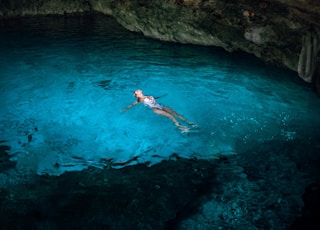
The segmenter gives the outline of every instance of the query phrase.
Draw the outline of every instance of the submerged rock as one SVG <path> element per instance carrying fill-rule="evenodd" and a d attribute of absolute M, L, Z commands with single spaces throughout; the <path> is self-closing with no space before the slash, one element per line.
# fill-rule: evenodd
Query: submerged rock
<path fill-rule="evenodd" d="M 175 160 L 166 161 L 151 167 L 144 165 L 129 166 L 118 170 L 110 168 L 102 169 L 90 168 L 80 172 L 69 172 L 57 177 L 49 176 L 37 176 L 28 182 L 17 185 L 12 185 L 1 189 L 0 196 L 0 207 L 2 212 L 0 218 L 2 229 L 91 229 L 93 225 L 95 229 L 164 229 L 179 212 L 192 210 L 201 197 L 211 191 L 215 176 L 215 164 L 200 160 L 188 160 L 179 158 Z"/>
<path fill-rule="evenodd" d="M 16 165 L 16 163 L 12 161 L 10 161 L 10 157 L 8 153 L 8 152 L 10 149 L 10 147 L 6 145 L 0 145 L 0 173 L 1 173 L 10 169 L 14 168 Z M 1 141 L 0 141 L 1 144 L 3 142 Z"/>
<path fill-rule="evenodd" d="M 314 184 L 309 184 L 306 188 L 304 193 L 302 197 L 304 204 L 304 205 L 301 217 L 297 217 L 292 225 L 291 229 L 294 230 L 316 229 L 320 229 L 320 219 L 319 221 L 320 215 L 320 184 L 318 183 L 312 183 Z"/>
<path fill-rule="evenodd" d="M 22 174 L 12 169 L 0 174 L 0 217 L 1 229 L 115 229 L 119 230 L 124 229 L 287 229 L 291 226 L 295 229 L 306 229 L 309 223 L 318 224 L 319 204 L 319 145 L 315 142 L 302 140 L 270 141 L 264 144 L 257 141 L 246 145 L 240 141 L 237 150 L 238 154 L 227 156 L 222 155 L 213 161 L 177 158 L 174 154 L 170 160 L 162 162 L 151 167 L 143 164 L 114 169 L 108 160 L 104 169 L 89 168 L 80 172 L 68 172 L 58 176 Z M 301 214 L 302 203 L 301 196 L 306 185 L 314 182 L 313 186 L 307 188 L 302 198 L 305 205 L 301 218 L 294 219 Z"/>

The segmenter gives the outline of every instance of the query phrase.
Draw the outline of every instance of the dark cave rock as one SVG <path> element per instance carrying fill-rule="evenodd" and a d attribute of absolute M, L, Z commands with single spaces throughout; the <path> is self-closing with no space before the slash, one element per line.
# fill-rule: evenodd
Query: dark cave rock
<path fill-rule="evenodd" d="M 254 2 L 246 0 L 227 1 L 219 0 L 152 0 L 148 1 L 142 0 L 108 0 L 104 1 L 98 0 L 86 0 L 78 1 L 74 0 L 24 1 L 13 0 L 13 1 L 0 0 L 0 18 L 34 15 L 44 15 L 55 14 L 59 15 L 97 12 L 112 16 L 126 29 L 144 34 L 145 36 L 166 41 L 200 45 L 221 47 L 230 52 L 238 50 L 253 54 L 264 61 L 285 67 L 297 72 L 302 79 L 310 83 L 316 70 L 320 47 L 320 1 L 305 1 L 285 0 L 263 1 Z"/>
<path fill-rule="evenodd" d="M 304 206 L 302 210 L 302 214 L 300 217 L 296 218 L 291 228 L 293 230 L 316 230 L 320 229 L 320 184 L 318 183 L 314 183 L 307 186 L 303 195 L 302 194 L 303 203 L 304 201 Z"/>
<path fill-rule="evenodd" d="M 176 217 L 179 212 L 192 212 L 196 208 L 200 198 L 210 193 L 215 175 L 215 164 L 200 160 L 188 160 L 179 158 L 176 160 L 165 161 L 151 167 L 144 165 L 129 166 L 121 169 L 108 168 L 104 169 L 89 168 L 80 172 L 67 172 L 60 176 L 39 176 L 31 182 L 8 187 L 1 190 L 0 197 L 1 222 L 3 229 L 42 229 L 46 226 L 50 226 L 50 229 L 89 229 L 93 225 L 98 229 L 165 229 Z"/>
<path fill-rule="evenodd" d="M 11 150 L 10 149 L 10 147 L 6 145 L 1 145 L 0 148 L 0 173 L 5 171 L 7 170 L 15 167 L 16 163 L 12 161 L 10 161 L 10 157 L 7 151 Z"/>

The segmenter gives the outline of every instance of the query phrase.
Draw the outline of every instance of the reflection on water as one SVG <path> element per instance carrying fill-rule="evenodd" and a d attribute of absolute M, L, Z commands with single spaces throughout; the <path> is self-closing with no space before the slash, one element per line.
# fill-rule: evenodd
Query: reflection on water
<path fill-rule="evenodd" d="M 63 18 L 21 19 L 4 23 L 0 26 L 0 48 L 1 52 L 0 63 L 1 74 L 0 83 L 1 108 L 0 139 L 5 141 L 11 148 L 12 160 L 17 160 L 21 169 L 29 169 L 40 173 L 59 174 L 66 170 L 78 170 L 89 165 L 103 167 L 103 159 L 111 159 L 120 166 L 145 162 L 157 163 L 175 153 L 181 156 L 210 159 L 222 154 L 239 154 L 252 143 L 264 143 L 270 140 L 316 140 L 319 136 L 319 101 L 306 84 L 299 80 L 295 73 L 263 64 L 252 56 L 241 53 L 230 54 L 216 48 L 173 44 L 151 40 L 124 30 L 112 18 L 101 16 Z M 139 105 L 124 113 L 118 112 L 124 107 L 133 102 L 132 91 L 140 87 L 148 95 L 158 96 L 167 93 L 159 102 L 174 109 L 199 125 L 199 129 L 194 129 L 188 134 L 179 132 L 169 119 L 155 115 L 144 106 Z"/>

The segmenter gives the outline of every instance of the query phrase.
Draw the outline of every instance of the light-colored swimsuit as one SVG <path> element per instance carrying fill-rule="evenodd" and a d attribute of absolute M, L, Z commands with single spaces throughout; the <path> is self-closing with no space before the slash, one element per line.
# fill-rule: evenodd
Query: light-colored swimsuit
<path fill-rule="evenodd" d="M 143 100 L 143 104 L 146 106 L 149 106 L 151 108 L 163 109 L 163 106 L 158 103 L 154 98 L 150 96 L 151 97 L 147 97 Z"/>

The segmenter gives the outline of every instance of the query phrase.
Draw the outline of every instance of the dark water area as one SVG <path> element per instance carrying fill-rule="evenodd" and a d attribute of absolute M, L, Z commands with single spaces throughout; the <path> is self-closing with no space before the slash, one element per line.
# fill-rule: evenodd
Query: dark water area
<path fill-rule="evenodd" d="M 299 79 L 296 73 L 264 63 L 251 55 L 240 52 L 228 53 L 219 48 L 177 44 L 153 40 L 125 30 L 110 17 L 96 16 L 37 17 L 23 18 L 0 21 L 0 151 L 0 197 L 11 211 L 19 207 L 20 201 L 25 199 L 32 203 L 34 196 L 62 198 L 47 192 L 50 187 L 57 189 L 57 184 L 64 184 L 61 188 L 70 199 L 62 199 L 76 209 L 83 210 L 84 206 L 72 198 L 73 189 L 83 195 L 83 189 L 95 206 L 90 208 L 90 213 L 79 211 L 79 215 L 100 215 L 100 217 L 83 220 L 86 226 L 95 223 L 103 229 L 127 229 L 135 214 L 150 204 L 150 210 L 137 218 L 132 229 L 148 229 L 156 218 L 165 226 L 177 229 L 288 229 L 295 217 L 300 215 L 303 204 L 301 197 L 307 185 L 319 182 L 320 126 L 320 101 L 308 84 Z M 162 96 L 158 101 L 197 123 L 198 127 L 190 127 L 190 132 L 180 132 L 169 119 L 155 114 L 145 106 L 138 105 L 125 112 L 119 111 L 135 100 L 131 93 L 136 89 L 142 89 L 146 95 Z M 126 199 L 130 205 L 114 203 L 120 213 L 113 223 L 102 223 L 103 215 L 100 211 L 104 204 L 116 199 L 110 190 L 117 191 L 117 200 Z M 61 228 L 62 222 L 46 212 L 40 219 L 34 218 L 31 227 L 52 229 Z M 39 179 L 44 187 L 31 188 L 29 197 L 21 193 L 25 185 L 34 185 Z M 171 206 L 173 197 L 189 189 L 197 193 L 185 193 L 179 205 Z M 82 187 L 66 186 L 68 180 L 78 180 Z M 94 203 L 93 192 L 98 187 L 98 195 L 103 201 Z M 22 223 L 30 210 L 23 206 L 27 212 L 18 214 Z M 195 179 L 190 183 L 179 177 L 181 174 Z M 14 214 L 8 214 L 7 225 L 11 224 Z M 52 205 L 52 210 L 60 210 L 66 206 Z M 114 209 L 106 210 L 111 221 Z M 121 218 L 128 219 L 127 225 L 115 224 L 123 222 Z M 86 186 L 90 176 L 94 184 Z M 150 186 L 161 194 L 150 192 Z M 37 207 L 37 212 L 43 213 L 45 209 Z M 77 219 L 73 219 L 72 226 L 76 228 Z M 164 200 L 160 202 L 149 203 L 155 199 Z M 124 190 L 131 191 L 131 194 L 119 192 Z M 138 177 L 125 177 L 132 173 Z M 106 174 L 104 179 L 99 177 L 101 173 Z M 43 203 L 51 203 L 44 198 Z M 161 207 L 162 211 L 153 213 Z M 181 186 L 172 186 L 182 182 Z M 150 214 L 147 219 L 141 217 Z"/>

